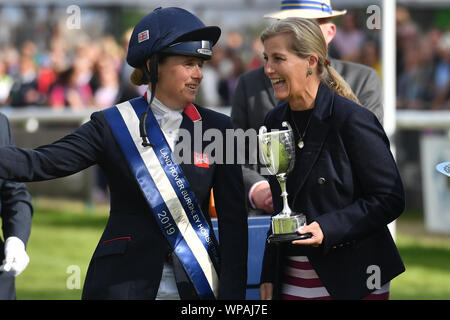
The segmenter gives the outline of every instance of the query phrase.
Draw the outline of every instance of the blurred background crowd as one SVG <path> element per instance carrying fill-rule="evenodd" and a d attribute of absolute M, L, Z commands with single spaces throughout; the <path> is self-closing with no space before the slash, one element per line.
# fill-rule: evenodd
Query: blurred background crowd
<path fill-rule="evenodd" d="M 113 10 L 94 7 L 81 9 L 81 27 L 73 28 L 68 25 L 67 7 L 51 4 L 47 6 L 17 5 L 0 5 L 0 19 L 2 23 L 0 34 L 0 105 L 15 108 L 30 106 L 79 109 L 91 107 L 104 108 L 141 94 L 145 88 L 138 88 L 131 85 L 129 79 L 130 69 L 125 61 L 127 44 L 131 32 L 129 28 L 146 11 L 130 10 L 119 14 Z M 448 9 L 425 10 L 398 6 L 397 14 L 397 107 L 403 109 L 438 110 L 450 109 L 450 14 Z M 224 33 L 219 44 L 215 48 L 213 58 L 204 68 L 204 77 L 199 103 L 209 107 L 228 106 L 237 78 L 241 73 L 262 65 L 262 46 L 259 40 L 259 33 L 270 20 L 261 18 L 256 25 L 239 29 L 224 25 Z M 381 78 L 380 43 L 380 30 L 369 30 L 366 26 L 367 15 L 364 8 L 349 9 L 349 13 L 336 20 L 338 31 L 330 46 L 330 56 L 337 58 L 363 63 L 376 69 Z"/>
<path fill-rule="evenodd" d="M 221 40 L 214 48 L 213 59 L 204 65 L 201 89 L 197 103 L 212 108 L 227 107 L 218 111 L 229 112 L 230 101 L 239 75 L 263 64 L 259 33 L 274 20 L 263 18 L 264 14 L 279 10 L 281 0 L 0 0 L 0 112 L 4 112 L 10 120 L 16 145 L 23 147 L 36 147 L 63 137 L 89 118 L 91 113 L 143 94 L 146 88 L 133 86 L 128 78 L 132 70 L 125 60 L 131 29 L 142 16 L 159 6 L 180 6 L 196 14 L 208 25 L 219 25 L 222 30 Z M 393 284 L 393 299 L 449 299 L 450 240 L 450 179 L 433 169 L 437 162 L 450 161 L 450 0 L 395 0 L 397 5 L 396 18 L 396 70 L 389 71 L 395 73 L 397 82 L 396 91 L 397 124 L 395 133 L 390 139 L 405 188 L 407 209 L 398 221 L 396 241 L 408 270 Z M 109 209 L 106 181 L 96 165 L 75 175 L 49 181 L 26 184 L 32 195 L 36 213 L 33 218 L 32 238 L 27 247 L 32 262 L 22 276 L 17 279 L 19 299 L 80 299 L 81 290 L 68 290 L 67 266 L 81 266 L 83 273 L 104 227 Z M 331 0 L 334 10 L 347 10 L 347 14 L 332 21 L 337 25 L 337 33 L 328 50 L 331 57 L 362 63 L 375 69 L 383 80 L 381 55 L 383 22 L 376 28 L 369 27 L 367 7 L 375 5 L 382 11 L 382 0 Z M 417 116 L 416 126 L 401 126 L 399 119 L 406 114 Z M 430 126 L 425 120 L 436 116 L 443 119 L 439 128 Z M 425 149 L 421 140 L 439 137 L 439 142 Z M 441 228 L 429 225 L 427 216 L 433 216 Z M 67 200 L 83 200 L 80 211 L 75 203 Z M 78 212 L 101 212 L 102 215 L 83 215 Z M 429 191 L 428 201 L 424 191 Z"/>
<path fill-rule="evenodd" d="M 440 14 L 436 14 L 428 28 L 421 27 L 420 19 L 416 20 L 411 19 L 410 12 L 405 8 L 397 8 L 397 108 L 406 109 L 437 110 L 450 109 L 450 17 L 447 12 L 441 19 Z"/>
<path fill-rule="evenodd" d="M 263 15 L 279 9 L 279 1 L 268 0 L 186 1 L 95 0 L 71 1 L 53 1 L 47 0 L 34 4 L 29 1 L 20 0 L 14 1 L 0 0 L 0 111 L 5 111 L 11 119 L 14 112 L 29 107 L 39 110 L 92 111 L 105 108 L 143 94 L 146 86 L 137 87 L 131 84 L 129 78 L 132 70 L 125 60 L 128 43 L 132 28 L 141 17 L 158 6 L 180 6 L 195 13 L 207 24 L 220 25 L 223 34 L 214 49 L 213 59 L 205 64 L 203 70 L 204 77 L 197 102 L 205 107 L 227 107 L 228 113 L 232 94 L 240 74 L 263 65 L 262 46 L 259 36 L 264 27 L 274 21 L 270 19 L 264 19 Z M 450 1 L 397 0 L 396 25 L 396 48 L 397 110 L 443 111 L 450 109 Z M 382 23 L 377 29 L 369 26 L 367 8 L 375 2 L 381 10 L 381 1 L 359 1 L 333 0 L 334 9 L 347 9 L 347 14 L 333 20 L 337 26 L 337 33 L 329 47 L 330 57 L 362 63 L 375 69 L 383 80 L 381 55 L 382 35 Z M 448 130 L 400 129 L 396 131 L 397 161 L 409 195 L 407 199 L 407 206 L 421 208 L 422 191 L 420 161 L 420 138 L 428 134 L 448 135 Z M 20 128 L 15 129 L 16 144 L 22 146 L 31 139 L 21 137 Z M 45 128 L 40 124 L 41 140 L 32 147 L 49 141 Z M 103 191 L 106 185 L 100 180 L 100 186 Z"/>

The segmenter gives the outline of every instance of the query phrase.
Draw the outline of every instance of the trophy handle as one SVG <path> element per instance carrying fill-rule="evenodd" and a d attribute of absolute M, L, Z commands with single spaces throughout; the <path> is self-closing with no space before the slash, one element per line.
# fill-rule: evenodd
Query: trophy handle
<path fill-rule="evenodd" d="M 290 126 L 289 122 L 285 121 L 282 122 L 282 127 L 285 127 L 292 132 L 293 132 L 291 125 Z"/>
<path fill-rule="evenodd" d="M 293 132 L 294 132 L 292 128 L 292 127 L 288 121 L 283 121 L 282 123 L 282 127 L 285 127 L 290 132 L 289 137 L 290 144 L 289 142 L 289 144 L 292 149 L 290 151 L 291 160 L 288 168 L 286 172 L 286 176 L 289 172 L 291 172 L 294 166 L 295 162 L 295 144 Z"/>
<path fill-rule="evenodd" d="M 267 167 L 263 169 L 268 171 L 266 172 L 260 172 L 260 174 L 264 174 L 263 175 L 268 173 L 272 174 L 268 168 L 269 163 L 267 157 L 267 156 L 263 150 L 262 146 L 264 146 L 268 143 L 265 141 L 267 137 L 267 133 L 268 133 L 267 129 L 264 125 L 259 128 L 258 137 L 259 155 L 261 162 L 267 166 Z"/>
<path fill-rule="evenodd" d="M 260 137 L 265 134 L 267 133 L 267 128 L 265 126 L 261 126 L 258 133 L 259 133 L 258 136 Z"/>

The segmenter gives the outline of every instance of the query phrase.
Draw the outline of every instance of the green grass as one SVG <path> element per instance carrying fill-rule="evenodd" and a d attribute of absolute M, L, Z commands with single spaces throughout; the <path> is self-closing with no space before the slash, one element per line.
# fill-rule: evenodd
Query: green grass
<path fill-rule="evenodd" d="M 406 271 L 391 282 L 391 299 L 412 300 L 420 299 L 423 300 L 446 300 L 450 299 L 450 235 L 431 234 L 425 230 L 423 222 L 423 217 L 416 213 L 409 215 L 404 215 L 397 223 L 397 233 L 396 242 L 406 267 Z"/>
<path fill-rule="evenodd" d="M 31 235 L 28 244 L 27 251 L 30 257 L 30 263 L 27 268 L 16 280 L 17 298 L 21 300 L 48 299 L 54 300 L 63 299 L 80 299 L 85 276 L 90 259 L 106 223 L 108 207 L 86 208 L 83 204 L 68 202 L 40 201 L 36 202 Z M 396 230 L 396 241 L 407 270 L 391 282 L 391 299 L 450 299 L 450 236 L 430 234 L 426 232 L 423 226 L 423 218 L 421 213 L 406 213 L 397 221 Z M 77 265 L 80 269 L 80 289 L 67 289 L 67 281 L 74 275 L 66 273 L 68 266 Z"/>
<path fill-rule="evenodd" d="M 406 271 L 392 282 L 391 289 L 391 299 L 450 299 L 450 246 L 439 244 L 425 244 L 413 237 L 409 236 L 401 236 L 398 240 L 398 244 L 400 252 L 406 266 Z"/>
<path fill-rule="evenodd" d="M 105 214 L 80 212 L 79 208 L 64 208 L 64 212 L 52 209 L 37 209 L 34 214 L 31 235 L 28 242 L 27 251 L 30 258 L 30 262 L 27 268 L 16 280 L 17 299 L 23 300 L 40 299 L 50 299 L 54 300 L 61 299 L 80 299 L 85 276 L 90 259 L 106 223 L 107 216 Z M 68 289 L 67 284 L 68 279 L 72 287 L 76 285 L 75 272 L 67 273 L 69 266 L 78 266 L 80 271 L 80 288 Z"/>

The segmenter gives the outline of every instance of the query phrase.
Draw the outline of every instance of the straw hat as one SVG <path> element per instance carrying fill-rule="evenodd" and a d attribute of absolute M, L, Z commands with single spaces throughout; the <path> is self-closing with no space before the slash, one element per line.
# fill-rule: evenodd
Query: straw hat
<path fill-rule="evenodd" d="M 328 18 L 340 16 L 346 14 L 347 10 L 338 11 L 332 9 L 331 4 L 329 0 L 320 0 L 316 1 L 310 0 L 287 0 L 285 1 L 281 1 L 281 10 L 264 15 L 265 18 L 284 19 L 290 17 L 296 17 L 300 18 L 313 19 Z"/>

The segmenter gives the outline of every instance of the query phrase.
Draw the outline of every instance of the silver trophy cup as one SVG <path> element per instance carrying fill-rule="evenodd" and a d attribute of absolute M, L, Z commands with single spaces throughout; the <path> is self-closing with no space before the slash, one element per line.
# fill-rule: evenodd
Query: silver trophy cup
<path fill-rule="evenodd" d="M 276 130 L 268 132 L 266 127 L 262 126 L 259 130 L 259 135 L 258 135 L 261 157 L 268 171 L 271 175 L 275 175 L 280 185 L 281 191 L 281 195 L 283 202 L 283 208 L 281 212 L 272 217 L 271 224 L 273 234 L 268 237 L 268 242 L 281 242 L 305 239 L 311 237 L 311 233 L 299 234 L 295 231 L 300 227 L 306 224 L 306 218 L 305 214 L 292 212 L 288 204 L 288 194 L 286 191 L 286 181 L 287 175 L 293 168 L 295 161 L 295 146 L 292 128 L 287 121 L 283 121 L 282 126 L 287 128 L 287 130 Z"/>

